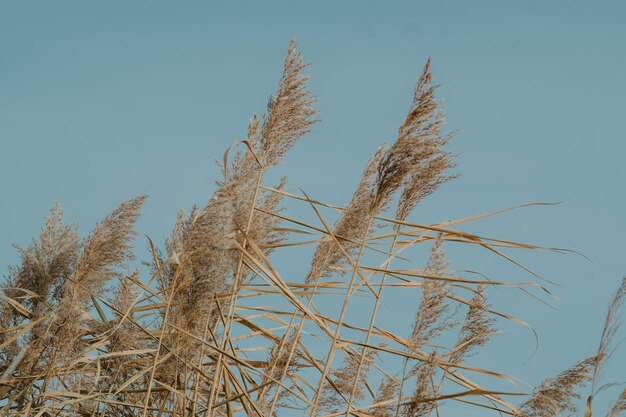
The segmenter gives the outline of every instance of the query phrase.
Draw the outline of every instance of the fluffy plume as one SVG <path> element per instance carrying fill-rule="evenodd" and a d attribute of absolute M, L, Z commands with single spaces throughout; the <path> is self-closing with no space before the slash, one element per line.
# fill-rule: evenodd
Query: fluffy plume
<path fill-rule="evenodd" d="M 176 280 L 173 313 L 172 318 L 180 319 L 186 328 L 196 330 L 203 327 L 205 321 L 216 306 L 212 300 L 215 295 L 226 290 L 229 279 L 236 269 L 237 255 L 233 248 L 236 235 L 235 215 L 239 190 L 236 183 L 219 190 L 202 210 L 192 212 L 190 219 L 178 221 L 170 245 L 170 260 L 178 259 L 178 263 L 173 262 L 170 282 Z"/>
<path fill-rule="evenodd" d="M 423 199 L 436 190 L 439 186 L 453 177 L 448 175 L 447 171 L 455 165 L 449 152 L 442 150 L 453 136 L 452 134 L 443 135 L 442 129 L 445 122 L 443 114 L 443 106 L 436 101 L 435 94 L 435 88 L 431 84 L 430 59 L 426 65 L 415 90 L 412 109 L 399 131 L 401 137 L 410 138 L 414 143 L 414 162 L 407 176 L 396 212 L 396 217 L 403 220 L 407 217 L 411 210 Z"/>
<path fill-rule="evenodd" d="M 444 281 L 433 279 L 425 279 L 422 288 L 422 297 L 413 322 L 411 335 L 408 341 L 407 350 L 412 353 L 417 352 L 419 348 L 438 336 L 444 331 L 454 325 L 450 318 L 447 300 L 449 292 L 449 284 Z M 425 415 L 432 408 L 432 404 L 423 402 L 423 399 L 433 397 L 434 388 L 430 379 L 435 371 L 434 363 L 435 352 L 432 352 L 428 361 L 420 361 L 413 367 L 411 375 L 417 375 L 418 384 L 411 404 L 404 407 L 405 415 L 413 417 Z M 435 239 L 425 273 L 432 276 L 444 276 L 449 274 L 449 264 L 446 259 L 443 247 L 443 237 L 440 233 Z M 405 357 L 400 387 L 400 397 L 402 396 L 404 385 L 408 377 L 405 377 L 409 360 Z"/>
<path fill-rule="evenodd" d="M 355 354 L 346 354 L 344 367 L 332 370 L 333 381 L 336 387 L 333 387 L 326 383 L 323 397 L 320 403 L 324 408 L 331 410 L 336 409 L 344 403 L 340 393 L 345 397 L 349 397 L 351 393 L 356 380 L 359 366 L 360 356 Z M 361 370 L 353 398 L 356 400 L 360 400 L 364 399 L 364 393 L 363 389 L 367 379 L 367 374 L 371 367 L 376 354 L 374 350 L 370 349 L 367 352 L 361 366 Z"/>
<path fill-rule="evenodd" d="M 276 97 L 270 99 L 266 116 L 261 123 L 255 114 L 250 121 L 244 151 L 236 151 L 229 165 L 227 151 L 222 168 L 225 177 L 217 182 L 218 188 L 206 205 L 186 218 L 180 214 L 168 245 L 168 257 L 165 269 L 165 282 L 161 284 L 164 292 L 172 295 L 172 301 L 162 312 L 168 311 L 168 320 L 190 333 L 167 335 L 166 346 L 180 346 L 177 353 L 182 357 L 194 357 L 202 351 L 201 343 L 189 334 L 203 334 L 205 338 L 209 329 L 213 328 L 219 317 L 219 309 L 231 308 L 237 301 L 239 294 L 233 282 L 240 282 L 253 271 L 242 265 L 241 254 L 237 251 L 235 243 L 244 244 L 242 229 L 250 239 L 269 253 L 274 245 L 282 240 L 283 233 L 277 230 L 279 219 L 271 214 L 280 211 L 281 195 L 274 193 L 264 194 L 258 190 L 267 168 L 278 164 L 299 138 L 308 132 L 314 121 L 313 97 L 307 88 L 307 77 L 301 73 L 306 66 L 293 41 L 288 50 Z M 175 372 L 177 358 L 159 367 L 157 377 L 162 380 L 170 380 Z M 225 294 L 234 291 L 230 301 L 217 304 L 217 296 Z M 285 183 L 284 178 L 276 187 L 281 190 Z"/>
<path fill-rule="evenodd" d="M 436 392 L 432 381 L 436 370 L 435 361 L 435 355 L 433 352 L 428 360 L 420 362 L 413 370 L 413 374 L 417 376 L 417 385 L 409 403 L 404 406 L 404 416 L 409 417 L 427 417 L 433 408 L 435 403 L 427 400 L 436 397 Z"/>
<path fill-rule="evenodd" d="M 451 158 L 446 152 L 432 156 L 428 155 L 422 160 L 414 165 L 408 176 L 407 180 L 404 186 L 396 211 L 396 219 L 405 220 L 411 211 L 418 203 L 436 190 L 444 183 L 455 177 L 445 174 L 454 165 Z"/>
<path fill-rule="evenodd" d="M 368 226 L 372 217 L 384 211 L 395 193 L 400 187 L 404 186 L 397 210 L 397 218 L 404 219 L 416 204 L 452 177 L 448 176 L 447 171 L 454 166 L 451 154 L 442 149 L 451 138 L 451 135 L 442 135 L 441 130 L 444 123 L 443 112 L 436 100 L 429 60 L 426 65 L 416 87 L 411 108 L 399 129 L 396 141 L 389 149 L 379 148 L 373 159 L 369 161 L 351 201 L 334 227 L 334 234 L 341 239 L 348 254 L 352 253 L 369 233 Z M 333 241 L 327 237 L 322 241 L 315 254 L 310 280 L 322 276 L 330 275 L 333 268 L 341 267 L 345 261 L 344 256 Z"/>
<path fill-rule="evenodd" d="M 134 281 L 139 280 L 139 270 L 128 276 L 121 278 L 113 292 L 113 296 L 109 301 L 115 310 L 115 318 L 109 321 L 93 323 L 90 330 L 99 340 L 108 341 L 108 351 L 119 356 L 114 356 L 101 361 L 101 374 L 108 384 L 114 381 L 124 382 L 138 366 L 144 362 L 134 355 L 126 354 L 126 352 L 144 349 L 148 346 L 145 333 L 140 328 L 132 309 L 136 304 L 140 294 Z"/>
<path fill-rule="evenodd" d="M 351 200 L 336 223 L 333 232 L 349 255 L 353 255 L 355 250 L 359 247 L 360 243 L 370 232 L 368 228 L 369 223 L 370 209 L 375 197 L 376 176 L 379 165 L 383 157 L 384 148 L 380 147 L 373 158 L 368 163 L 362 175 L 356 190 L 353 195 Z M 320 277 L 326 277 L 332 275 L 333 270 L 345 264 L 346 260 L 343 254 L 336 246 L 336 242 L 330 237 L 326 236 L 317 247 L 313 258 L 311 270 L 306 282 L 310 282 Z"/>
<path fill-rule="evenodd" d="M 458 341 L 450 357 L 450 362 L 455 363 L 460 363 L 472 353 L 472 351 L 487 344 L 491 336 L 496 333 L 495 323 L 495 319 L 487 314 L 488 305 L 485 296 L 484 285 L 479 285 L 476 294 L 473 298 L 460 331 Z"/>
<path fill-rule="evenodd" d="M 6 296 L 22 304 L 32 314 L 31 319 L 43 316 L 49 312 L 49 308 L 54 302 L 53 297 L 67 280 L 74 270 L 78 256 L 79 242 L 76 227 L 64 224 L 63 219 L 63 212 L 59 204 L 55 203 L 50 211 L 50 216 L 45 219 L 45 223 L 38 239 L 34 239 L 29 247 L 24 248 L 16 246 L 21 258 L 20 266 L 13 271 L 3 291 Z M 14 307 L 7 303 L 2 303 L 0 328 L 8 329 L 23 322 L 24 318 Z M 0 351 L 0 356 L 4 358 L 3 363 L 7 364 L 11 362 L 17 364 L 16 356 L 20 351 L 24 357 L 25 351 L 21 350 L 16 341 Z M 37 326 L 29 336 L 30 342 L 41 337 L 45 336 L 45 326 Z M 0 343 L 9 338 L 14 332 L 2 332 L 0 336 Z"/>
<path fill-rule="evenodd" d="M 396 378 L 386 376 L 382 379 L 376 395 L 374 401 L 377 405 L 371 409 L 370 413 L 375 416 L 380 417 L 393 417 L 396 409 L 396 401 L 400 384 Z"/>
<path fill-rule="evenodd" d="M 619 313 L 624 303 L 626 296 L 626 277 L 624 277 L 620 286 L 613 296 L 609 305 L 602 333 L 598 354 L 599 360 L 608 358 L 611 353 L 611 348 L 615 335 L 618 331 L 622 323 L 622 319 Z"/>
<path fill-rule="evenodd" d="M 519 411 L 516 415 L 518 417 L 551 417 L 556 416 L 563 412 L 576 412 L 577 408 L 572 401 L 581 398 L 579 394 L 575 392 L 576 388 L 589 379 L 589 375 L 595 361 L 595 357 L 592 357 L 577 363 L 569 369 L 563 372 L 554 378 L 550 378 L 541 383 L 541 385 L 534 390 L 529 399 L 522 404 Z"/>
<path fill-rule="evenodd" d="M 38 305 L 50 300 L 52 293 L 65 282 L 75 267 L 79 247 L 76 227 L 63 224 L 63 212 L 59 204 L 55 203 L 50 212 L 50 216 L 45 219 L 45 224 L 38 240 L 33 240 L 31 246 L 24 248 L 18 247 L 22 260 L 15 285 L 22 289 L 34 292 L 38 297 L 28 299 L 25 304 L 35 310 Z"/>
<path fill-rule="evenodd" d="M 285 335 L 285 339 L 275 343 L 270 351 L 267 363 L 265 367 L 265 374 L 263 382 L 269 384 L 267 388 L 260 390 L 258 397 L 257 403 L 266 406 L 272 405 L 273 397 L 273 391 L 270 389 L 275 385 L 271 380 L 283 380 L 283 375 L 288 375 L 288 373 L 296 371 L 300 356 L 297 349 L 297 344 L 299 339 L 293 330 Z M 287 391 L 279 389 L 277 401 L 281 400 L 287 395 Z"/>
<path fill-rule="evenodd" d="M 233 243 L 239 239 L 239 228 L 245 228 L 250 236 L 258 244 L 268 246 L 281 241 L 281 234 L 276 232 L 277 218 L 262 211 L 279 211 L 280 195 L 267 195 L 260 203 L 260 211 L 256 213 L 258 185 L 267 166 L 278 164 L 297 139 L 308 132 L 314 121 L 311 117 L 317 112 L 312 108 L 314 100 L 307 88 L 308 77 L 301 74 L 306 66 L 301 55 L 295 48 L 295 42 L 291 42 L 276 96 L 269 101 L 267 115 L 260 128 L 258 118 L 254 115 L 248 126 L 247 148 L 244 154 L 236 153 L 230 165 L 223 165 L 224 179 L 218 182 L 219 188 L 204 208 L 196 212 L 186 220 L 180 218 L 170 240 L 169 256 L 177 265 L 171 268 L 170 277 L 176 271 L 178 278 L 174 314 L 186 322 L 186 327 L 196 329 L 212 316 L 215 306 L 210 300 L 217 294 L 226 290 L 238 264 L 239 254 L 233 250 Z M 284 178 L 277 187 L 284 187 Z"/>
<path fill-rule="evenodd" d="M 615 335 L 618 331 L 622 323 L 622 319 L 619 313 L 623 305 L 626 294 L 626 277 L 624 277 L 620 286 L 613 296 L 609 304 L 600 340 L 600 342 L 593 366 L 592 380 L 590 389 L 590 393 L 587 400 L 587 407 L 585 413 L 585 417 L 591 417 L 592 411 L 593 401 L 599 376 L 606 361 L 611 357 L 613 349 L 613 340 Z"/>
<path fill-rule="evenodd" d="M 260 200 L 258 210 L 254 211 L 253 219 L 250 230 L 248 232 L 251 240 L 264 249 L 266 254 L 270 253 L 273 247 L 283 241 L 285 237 L 285 233 L 279 230 L 279 226 L 281 219 L 273 215 L 280 213 L 283 209 L 281 205 L 283 198 L 281 194 L 274 192 L 267 192 Z M 283 190 L 286 184 L 286 179 L 284 176 L 274 188 L 279 191 Z"/>
<path fill-rule="evenodd" d="M 67 349 L 73 345 L 83 330 L 81 317 L 92 295 L 98 295 L 107 283 L 112 279 L 120 276 L 118 269 L 124 266 L 127 261 L 133 258 L 130 244 L 134 234 L 133 227 L 138 217 L 140 208 L 145 200 L 145 195 L 123 203 L 96 226 L 90 235 L 85 241 L 75 270 L 71 277 L 64 283 L 59 301 L 59 307 L 57 313 L 55 342 Z"/>
<path fill-rule="evenodd" d="M 312 118 L 317 112 L 313 109 L 314 99 L 307 87 L 308 76 L 302 76 L 302 71 L 307 67 L 301 55 L 296 49 L 295 41 L 291 41 L 284 63 L 283 74 L 279 82 L 276 96 L 270 99 L 267 106 L 267 116 L 264 121 L 261 131 L 263 155 L 267 165 L 275 165 L 281 161 L 286 153 L 293 145 L 298 138 L 309 132 L 311 125 L 317 122 Z"/>
<path fill-rule="evenodd" d="M 131 276 L 121 278 L 119 284 L 114 291 L 114 296 L 110 301 L 113 306 L 116 310 L 116 318 L 110 325 L 113 331 L 109 337 L 111 351 L 122 351 L 138 349 L 145 347 L 144 341 L 145 337 L 144 333 L 133 322 L 135 315 L 132 309 L 138 301 L 139 292 L 134 281 L 139 279 L 139 271 L 135 271 Z"/>
<path fill-rule="evenodd" d="M 419 346 L 438 336 L 442 332 L 453 325 L 447 316 L 449 311 L 449 306 L 447 302 L 447 297 L 449 293 L 449 284 L 444 281 L 433 279 L 425 279 L 423 286 L 421 303 L 416 313 L 410 340 L 409 350 L 413 351 Z M 438 235 L 433 246 L 427 268 L 425 270 L 426 274 L 434 276 L 444 276 L 448 274 L 449 264 L 446 259 L 443 247 L 443 239 L 442 235 Z"/>
<path fill-rule="evenodd" d="M 30 283 L 31 291 L 36 288 L 42 295 L 34 299 L 33 307 L 44 320 L 32 329 L 28 342 L 12 359 L 8 370 L 26 373 L 40 372 L 49 366 L 53 367 L 56 362 L 66 363 L 73 359 L 84 346 L 78 339 L 94 330 L 92 320 L 86 319 L 90 297 L 99 295 L 111 279 L 121 276 L 119 271 L 132 256 L 130 243 L 134 235 L 133 227 L 145 198 L 142 196 L 123 203 L 94 228 L 90 235 L 79 246 L 74 228 L 62 224 L 62 211 L 56 204 L 51 211 L 52 215 L 47 219 L 39 241 L 20 253 L 28 255 L 21 268 L 21 278 L 17 277 L 16 282 Z M 16 389 L 29 382 L 25 380 L 16 385 Z M 18 397 L 18 401 L 23 401 L 25 397 Z"/>
<path fill-rule="evenodd" d="M 63 211 L 59 205 L 55 204 L 50 211 L 50 216 L 45 219 L 45 224 L 38 239 L 33 241 L 30 246 L 24 248 L 16 246 L 21 258 L 21 264 L 12 275 L 10 284 L 5 290 L 6 296 L 22 298 L 25 307 L 36 313 L 44 313 L 36 310 L 53 301 L 52 296 L 67 279 L 75 267 L 79 245 L 76 227 L 63 224 Z M 4 315 L 14 316 L 15 310 L 7 306 Z"/>
<path fill-rule="evenodd" d="M 397 211 L 398 218 L 404 219 L 416 204 L 449 178 L 445 172 L 454 165 L 450 154 L 441 149 L 451 139 L 451 135 L 442 136 L 441 129 L 444 123 L 443 112 L 435 98 L 436 87 L 432 85 L 432 77 L 429 58 L 415 88 L 412 105 L 404 121 L 398 130 L 398 136 L 396 141 L 386 153 L 380 165 L 378 173 L 376 195 L 372 206 L 373 211 L 380 211 L 384 210 L 396 191 L 404 185 L 404 190 Z"/>

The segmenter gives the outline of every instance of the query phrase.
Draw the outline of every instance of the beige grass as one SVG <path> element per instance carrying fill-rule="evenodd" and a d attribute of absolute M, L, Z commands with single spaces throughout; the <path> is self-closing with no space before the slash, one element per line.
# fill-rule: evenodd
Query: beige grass
<path fill-rule="evenodd" d="M 544 249 L 537 246 L 484 237 L 459 230 L 465 224 L 500 212 L 433 224 L 412 222 L 411 211 L 424 199 L 453 177 L 454 157 L 445 147 L 453 135 L 444 132 L 443 109 L 432 83 L 431 62 L 427 62 L 417 84 L 411 104 L 391 146 L 381 146 L 366 165 L 351 200 L 343 207 L 325 204 L 302 193 L 287 193 L 285 179 L 272 186 L 263 185 L 266 170 L 278 166 L 293 146 L 316 122 L 313 96 L 307 88 L 306 63 L 291 42 L 275 97 L 270 98 L 264 117 L 251 117 L 247 138 L 226 151 L 217 190 L 203 207 L 179 214 L 170 238 L 161 245 L 147 239 L 152 256 L 144 262 L 148 267 L 129 274 L 122 273 L 133 256 L 134 225 L 145 196 L 121 204 L 84 239 L 79 239 L 76 226 L 66 224 L 60 206 L 54 205 L 40 235 L 27 247 L 17 247 L 21 261 L 4 282 L 0 318 L 0 415 L 39 416 L 270 416 L 279 415 L 409 417 L 445 415 L 444 403 L 455 403 L 466 408 L 468 415 L 556 416 L 576 411 L 585 384 L 589 390 L 584 415 L 591 416 L 600 373 L 612 351 L 626 284 L 622 285 L 611 304 L 597 353 L 526 394 L 498 371 L 472 366 L 471 360 L 497 333 L 498 321 L 506 320 L 524 325 L 523 321 L 492 309 L 487 296 L 497 286 L 517 286 L 529 293 L 540 287 L 533 272 L 514 260 L 511 249 Z M 473 245 L 528 273 L 528 282 L 505 282 L 452 272 L 444 249 L 448 245 Z M 414 317 L 399 317 L 395 328 L 382 328 L 378 322 L 381 305 L 398 289 L 415 294 L 416 310 Z M 283 277 L 273 261 L 289 255 L 293 245 L 311 248 L 312 259 L 302 277 Z M 626 390 L 618 398 L 609 415 L 615 417 L 626 411 Z M 430 260 L 420 268 L 409 258 L 420 251 L 430 251 Z M 289 214 L 306 209 L 317 221 L 304 221 Z M 473 381 L 493 381 L 493 389 Z M 298 208 L 283 212 L 285 204 Z"/>

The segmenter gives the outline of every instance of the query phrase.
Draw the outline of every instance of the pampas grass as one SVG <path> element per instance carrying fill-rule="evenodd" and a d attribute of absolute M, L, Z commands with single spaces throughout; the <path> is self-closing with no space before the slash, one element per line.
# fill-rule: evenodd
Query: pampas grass
<path fill-rule="evenodd" d="M 488 300 L 490 289 L 511 284 L 530 292 L 540 284 L 493 281 L 453 272 L 445 250 L 448 244 L 477 246 L 520 268 L 508 249 L 543 249 L 532 245 L 482 237 L 459 230 L 462 224 L 497 213 L 427 225 L 411 221 L 411 212 L 424 199 L 454 177 L 454 156 L 445 148 L 454 135 L 444 131 L 444 115 L 428 60 L 420 76 L 407 113 L 398 129 L 394 142 L 374 150 L 348 203 L 342 207 L 323 203 L 303 193 L 289 193 L 286 178 L 271 186 L 263 184 L 267 170 L 276 168 L 317 121 L 314 97 L 308 89 L 307 65 L 293 41 L 289 46 L 275 96 L 269 99 L 264 116 L 251 116 L 246 138 L 225 152 L 216 191 L 204 204 L 186 213 L 180 211 L 170 237 L 161 243 L 147 238 L 150 256 L 142 261 L 145 267 L 131 272 L 133 229 L 145 196 L 122 203 L 81 241 L 76 226 L 65 223 L 60 205 L 54 204 L 39 237 L 26 247 L 16 247 L 21 262 L 7 274 L 0 301 L 0 414 L 20 416 L 272 416 L 279 415 L 409 417 L 446 415 L 445 403 L 454 403 L 465 408 L 468 415 L 554 416 L 576 412 L 585 388 L 589 390 L 584 414 L 591 417 L 602 369 L 613 351 L 626 284 L 622 285 L 610 304 L 598 352 L 525 394 L 512 384 L 509 391 L 500 389 L 504 375 L 472 365 L 471 360 L 496 335 L 499 320 L 522 321 L 492 309 Z M 414 294 L 416 315 L 397 318 L 394 328 L 383 328 L 378 317 L 381 303 L 394 300 L 392 289 Z M 273 260 L 289 255 L 292 245 L 308 248 L 312 257 L 301 276 L 283 277 Z M 608 416 L 624 415 L 626 395 L 621 392 Z M 423 267 L 410 259 L 415 252 L 431 254 Z M 290 217 L 303 209 L 314 214 L 315 222 Z M 484 383 L 493 379 L 493 389 Z"/>

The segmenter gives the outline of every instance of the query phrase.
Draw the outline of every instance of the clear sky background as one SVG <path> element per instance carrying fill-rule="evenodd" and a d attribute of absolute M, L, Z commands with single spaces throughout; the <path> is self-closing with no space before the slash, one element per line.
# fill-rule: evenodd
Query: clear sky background
<path fill-rule="evenodd" d="M 532 385 L 595 352 L 608 299 L 626 271 L 626 195 L 624 186 L 626 67 L 626 1 L 456 1 L 426 2 L 413 0 L 388 2 L 328 1 L 213 2 L 117 1 L 0 2 L 0 265 L 4 269 L 18 260 L 10 244 L 27 244 L 38 232 L 52 202 L 61 201 L 69 221 L 80 223 L 83 234 L 121 201 L 143 193 L 150 195 L 137 230 L 160 241 L 169 234 L 178 210 L 206 202 L 220 173 L 212 161 L 221 158 L 225 148 L 245 135 L 247 122 L 254 112 L 261 113 L 278 79 L 289 40 L 294 36 L 308 63 L 322 122 L 291 152 L 276 174 L 288 173 L 291 190 L 301 187 L 313 197 L 343 205 L 351 194 L 363 166 L 380 142 L 390 143 L 409 106 L 414 84 L 426 59 L 432 57 L 434 75 L 446 104 L 448 128 L 460 130 L 450 149 L 459 155 L 457 171 L 462 175 L 417 209 L 412 219 L 423 223 L 458 218 L 533 201 L 564 201 L 556 206 L 527 208 L 467 226 L 467 230 L 489 236 L 577 250 L 587 256 L 520 253 L 518 258 L 558 285 L 550 288 L 561 301 L 549 300 L 551 308 L 513 291 L 503 291 L 496 305 L 532 324 L 540 336 L 539 351 L 526 363 L 535 348 L 532 333 L 518 326 L 508 326 L 492 347 L 484 363 Z M 454 269 L 487 272 L 491 278 L 520 281 L 530 276 L 482 253 L 481 257 L 450 249 Z M 615 357 L 605 382 L 626 380 L 626 346 Z M 607 403 L 612 395 L 598 399 L 599 404 Z"/>

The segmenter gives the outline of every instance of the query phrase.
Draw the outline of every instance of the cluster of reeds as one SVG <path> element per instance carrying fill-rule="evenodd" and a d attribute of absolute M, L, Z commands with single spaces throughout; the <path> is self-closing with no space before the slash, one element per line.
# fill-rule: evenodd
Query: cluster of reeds
<path fill-rule="evenodd" d="M 453 155 L 444 148 L 453 135 L 444 133 L 444 118 L 428 62 L 419 78 L 408 113 L 399 128 L 394 143 L 377 149 L 365 168 L 351 200 L 343 208 L 322 203 L 303 193 L 287 193 L 285 178 L 273 186 L 263 185 L 266 171 L 280 163 L 290 149 L 316 122 L 313 96 L 307 88 L 306 63 L 291 42 L 275 97 L 269 99 L 264 117 L 252 116 L 246 138 L 224 156 L 223 175 L 214 194 L 203 207 L 180 213 L 169 239 L 161 245 L 147 239 L 151 255 L 142 268 L 128 274 L 135 224 L 145 196 L 123 203 L 81 240 L 76 227 L 65 223 L 60 206 L 54 205 L 39 237 L 26 247 L 17 247 L 22 262 L 9 272 L 0 297 L 0 414 L 34 416 L 271 416 L 278 415 L 410 417 L 445 415 L 445 403 L 466 407 L 468 415 L 555 416 L 573 412 L 585 383 L 590 389 L 585 416 L 590 416 L 601 368 L 610 355 L 626 285 L 622 285 L 611 304 L 598 353 L 542 384 L 520 402 L 517 387 L 505 391 L 473 381 L 508 380 L 500 373 L 471 365 L 470 359 L 497 333 L 497 320 L 522 321 L 491 308 L 486 295 L 497 286 L 537 284 L 495 281 L 453 272 L 444 252 L 446 244 L 474 245 L 521 267 L 506 251 L 513 248 L 541 249 L 532 245 L 483 237 L 458 230 L 463 224 L 492 214 L 433 224 L 416 223 L 409 218 L 414 207 L 452 177 Z M 377 320 L 382 303 L 399 290 L 414 293 L 416 313 L 411 317 L 399 316 L 393 328 L 383 328 Z M 311 248 L 312 260 L 300 276 L 283 277 L 273 261 L 295 246 Z M 405 256 L 416 251 L 429 251 L 430 258 L 421 268 Z M 626 410 L 626 390 L 618 399 L 609 416 L 617 416 Z M 318 220 L 306 222 L 286 214 L 308 209 Z M 287 203 L 297 206 L 297 210 L 282 210 Z"/>

